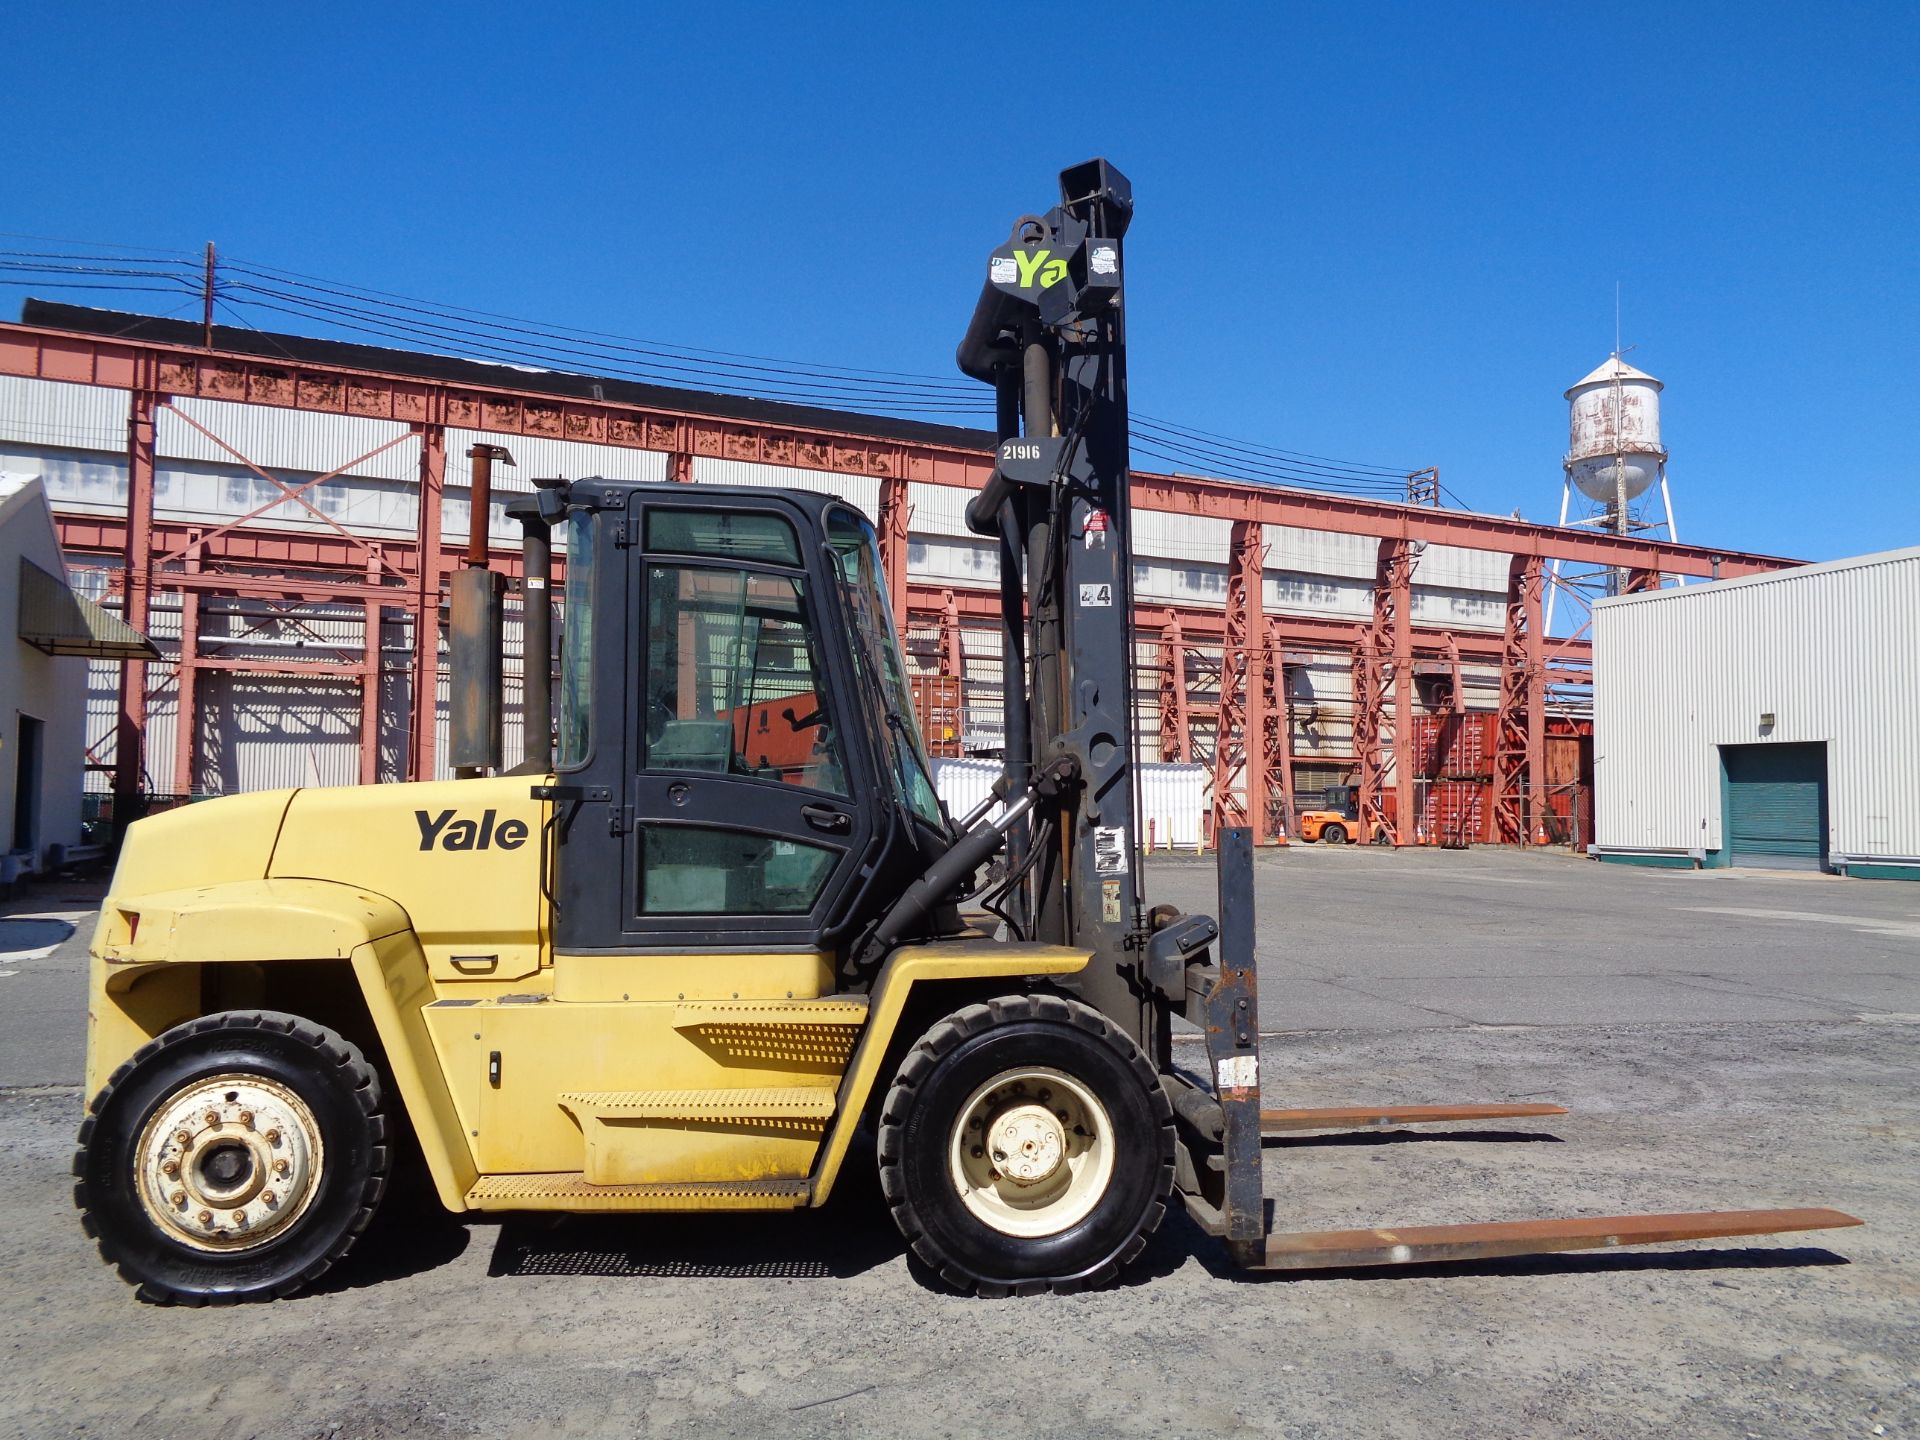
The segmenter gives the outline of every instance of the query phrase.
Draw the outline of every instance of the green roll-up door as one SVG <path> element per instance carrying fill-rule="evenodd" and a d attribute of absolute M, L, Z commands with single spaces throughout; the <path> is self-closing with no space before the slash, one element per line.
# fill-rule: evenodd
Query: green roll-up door
<path fill-rule="evenodd" d="M 1825 866 L 1827 825 L 1825 744 L 1778 744 L 1721 746 L 1727 786 L 1726 836 L 1733 865 L 1768 868 L 1821 869 Z"/>

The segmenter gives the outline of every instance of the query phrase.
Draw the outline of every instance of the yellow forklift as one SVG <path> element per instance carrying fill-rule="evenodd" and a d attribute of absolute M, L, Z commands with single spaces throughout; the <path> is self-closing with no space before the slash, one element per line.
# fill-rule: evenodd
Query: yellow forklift
<path fill-rule="evenodd" d="M 1376 1265 L 1848 1225 L 1834 1210 L 1764 1211 L 1269 1236 L 1263 1213 L 1261 1134 L 1278 1130 L 1560 1113 L 1545 1105 L 1262 1110 L 1249 837 L 1222 834 L 1219 921 L 1146 905 L 1137 807 L 1122 240 L 1133 210 L 1125 177 L 1097 159 L 1062 173 L 1060 203 L 994 248 L 958 364 L 997 395 L 998 460 L 967 521 L 999 546 L 1008 742 L 997 793 L 972 816 L 949 817 L 934 791 L 869 519 L 835 497 L 772 490 L 585 480 L 547 482 L 511 506 L 525 532 L 529 765 L 499 774 L 501 588 L 485 568 L 456 576 L 451 619 L 455 745 L 474 779 L 244 794 L 131 825 L 91 949 L 87 1107 L 75 1162 L 77 1205 L 102 1254 L 148 1299 L 198 1304 L 298 1292 L 347 1253 L 379 1207 L 397 1147 L 414 1146 L 450 1212 L 770 1212 L 822 1205 L 839 1183 L 855 1132 L 871 1126 L 884 1197 L 915 1252 L 957 1288 L 991 1294 L 1070 1290 L 1113 1281 L 1176 1202 L 1249 1267 Z M 567 542 L 557 697 L 546 671 L 553 530 Z M 1206 1063 L 1191 1075 L 1174 1063 L 1175 1021 L 1199 1028 Z"/>

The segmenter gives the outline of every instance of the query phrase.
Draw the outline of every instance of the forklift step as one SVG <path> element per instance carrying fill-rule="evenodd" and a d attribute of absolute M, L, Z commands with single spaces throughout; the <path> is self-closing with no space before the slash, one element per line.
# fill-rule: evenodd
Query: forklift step
<path fill-rule="evenodd" d="M 760 1211 L 801 1209 L 807 1202 L 810 1184 L 805 1178 L 717 1183 L 591 1184 L 581 1172 L 541 1174 L 483 1176 L 465 1196 L 468 1208 L 484 1211 L 624 1211 L 691 1212 L 727 1210 Z"/>
<path fill-rule="evenodd" d="M 1823 1208 L 1680 1213 L 1337 1231 L 1314 1231 L 1268 1235 L 1262 1259 L 1251 1267 L 1266 1270 L 1296 1270 L 1377 1266 L 1487 1259 L 1542 1253 L 1856 1226 L 1865 1222 L 1842 1212 Z"/>
<path fill-rule="evenodd" d="M 1569 1113 L 1564 1106 L 1540 1103 L 1482 1104 L 1349 1107 L 1261 1110 L 1259 1123 L 1263 1134 L 1324 1129 L 1347 1129 L 1431 1123 L 1554 1116 Z"/>
<path fill-rule="evenodd" d="M 859 1027 L 865 1024 L 868 1012 L 866 997 L 832 997 L 823 999 L 703 1001 L 680 1002 L 674 1008 L 674 1026 L 678 1029 L 727 1026 L 772 1027 L 802 1026 Z"/>
<path fill-rule="evenodd" d="M 836 1108 L 836 1089 L 820 1087 L 794 1087 L 602 1092 L 562 1092 L 557 1099 L 569 1109 L 603 1118 L 675 1120 L 701 1122 L 753 1119 L 830 1119 Z"/>

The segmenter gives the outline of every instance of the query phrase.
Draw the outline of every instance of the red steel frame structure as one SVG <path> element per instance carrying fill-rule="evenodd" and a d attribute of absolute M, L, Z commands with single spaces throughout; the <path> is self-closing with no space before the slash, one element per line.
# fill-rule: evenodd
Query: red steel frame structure
<path fill-rule="evenodd" d="M 145 630 L 156 588 L 183 596 L 178 775 L 190 774 L 195 682 L 201 672 L 226 669 L 358 682 L 361 696 L 361 780 L 377 779 L 380 622 L 390 612 L 408 618 L 414 635 L 408 778 L 433 775 L 439 608 L 443 584 L 459 555 L 440 533 L 449 427 L 665 452 L 671 479 L 690 481 L 695 457 L 717 457 L 876 478 L 880 492 L 878 526 L 896 623 L 937 627 L 941 668 L 964 666 L 959 626 L 998 617 L 997 592 L 911 583 L 907 574 L 910 484 L 979 489 L 992 468 L 989 451 L 861 434 L 851 414 L 845 430 L 759 418 L 750 420 L 299 360 L 293 361 L 190 345 L 0 323 L 0 374 L 129 391 L 128 504 L 125 516 L 57 515 L 68 552 L 120 557 L 126 620 Z M 1184 476 L 1135 473 L 1134 507 L 1227 520 L 1234 528 L 1226 609 L 1142 605 L 1137 631 L 1160 648 L 1162 757 L 1195 759 L 1192 724 L 1202 710 L 1189 696 L 1199 646 L 1222 652 L 1214 753 L 1216 823 L 1251 823 L 1259 840 L 1276 838 L 1292 809 L 1287 669 L 1311 652 L 1351 656 L 1355 677 L 1355 757 L 1363 806 L 1384 824 L 1387 777 L 1395 788 L 1394 822 L 1411 830 L 1413 673 L 1417 656 L 1501 666 L 1495 813 L 1500 839 L 1529 844 L 1538 830 L 1529 798 L 1544 772 L 1545 692 L 1551 674 L 1577 673 L 1589 658 L 1584 640 L 1548 640 L 1539 624 L 1543 563 L 1554 559 L 1631 570 L 1643 587 L 1670 575 L 1720 579 L 1790 567 L 1796 561 L 1433 508 Z M 278 479 L 172 405 L 177 398 L 200 398 L 402 422 L 408 433 L 380 447 L 417 443 L 418 525 L 411 540 L 375 539 L 349 531 L 306 501 L 301 493 L 371 457 L 371 452 L 294 486 Z M 155 426 L 167 407 L 281 492 L 270 504 L 298 503 L 329 528 L 295 533 L 252 523 L 259 513 L 211 526 L 158 521 L 154 514 Z M 350 663 L 237 660 L 199 654 L 193 614 L 207 595 L 251 596 L 277 602 L 359 602 L 366 616 L 366 653 Z M 1374 613 L 1370 622 L 1263 613 L 1263 526 L 1368 536 L 1379 544 Z M 1415 625 L 1412 601 L 1413 558 L 1426 543 L 1504 553 L 1512 557 L 1505 633 L 1449 632 Z M 129 798 L 140 789 L 148 697 L 144 663 L 125 666 L 117 725 L 116 794 Z M 493 566 L 513 576 L 518 554 L 497 551 Z"/>

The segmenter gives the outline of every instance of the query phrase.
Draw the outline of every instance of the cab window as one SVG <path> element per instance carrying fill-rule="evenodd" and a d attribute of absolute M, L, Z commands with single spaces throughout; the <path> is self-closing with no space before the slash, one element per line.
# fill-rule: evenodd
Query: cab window
<path fill-rule="evenodd" d="M 816 639 L 809 626 L 802 579 L 795 576 L 654 561 L 647 565 L 643 762 L 647 769 L 700 771 L 763 779 L 843 797 L 850 791 Z"/>

